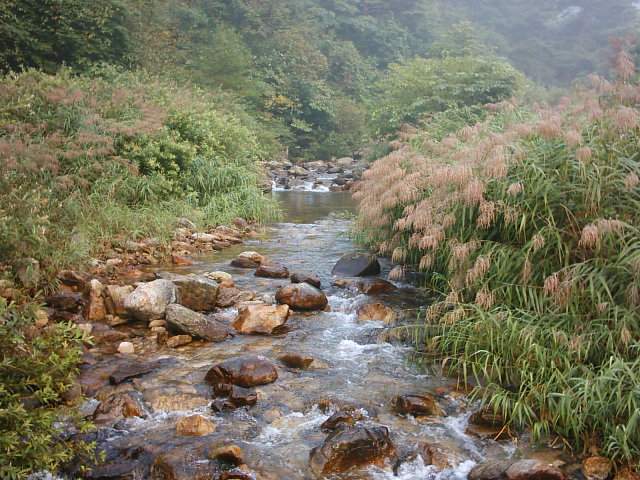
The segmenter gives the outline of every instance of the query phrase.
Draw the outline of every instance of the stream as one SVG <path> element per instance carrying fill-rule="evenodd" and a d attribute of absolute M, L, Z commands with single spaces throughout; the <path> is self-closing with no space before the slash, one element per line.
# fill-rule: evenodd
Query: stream
<path fill-rule="evenodd" d="M 127 418 L 99 431 L 97 441 L 99 449 L 105 452 L 107 464 L 116 465 L 140 461 L 145 457 L 178 448 L 185 454 L 193 453 L 192 462 L 208 462 L 195 453 L 204 440 L 177 436 L 175 424 L 180 417 L 196 413 L 209 418 L 215 425 L 214 438 L 232 442 L 243 449 L 246 464 L 262 479 L 315 479 L 309 467 L 309 455 L 312 448 L 322 444 L 326 436 L 319 427 L 333 412 L 319 407 L 328 403 L 355 405 L 367 412 L 365 420 L 388 427 L 399 454 L 414 452 L 421 443 L 433 444 L 447 453 L 451 467 L 441 471 L 425 465 L 420 455 L 402 464 L 395 474 L 390 467 L 369 467 L 325 478 L 346 479 L 464 479 L 472 467 L 485 458 L 511 457 L 517 449 L 512 441 L 499 442 L 465 434 L 472 408 L 455 389 L 455 381 L 419 368 L 410 360 L 410 348 L 379 339 L 385 325 L 377 322 L 358 322 L 355 313 L 358 306 L 373 301 L 384 303 L 399 311 L 408 311 L 429 301 L 423 292 L 410 286 L 396 283 L 399 289 L 391 294 L 370 297 L 332 286 L 331 268 L 344 253 L 359 251 L 348 236 L 355 208 L 349 193 L 273 192 L 284 210 L 284 222 L 268 226 L 264 235 L 223 251 L 200 257 L 193 266 L 171 268 L 176 273 L 200 273 L 222 270 L 232 274 L 239 288 L 252 290 L 269 298 L 286 280 L 255 278 L 253 271 L 230 267 L 229 261 L 242 251 L 253 250 L 287 266 L 291 272 L 302 271 L 317 273 L 329 300 L 330 311 L 291 315 L 286 333 L 272 336 L 237 336 L 223 343 L 197 342 L 175 350 L 162 349 L 146 354 L 145 361 L 159 359 L 166 362 L 162 368 L 120 387 L 140 399 L 145 409 L 143 418 Z M 257 388 L 258 402 L 255 407 L 215 413 L 211 410 L 211 389 L 204 381 L 205 372 L 216 362 L 244 354 L 264 355 L 277 365 L 279 378 L 275 383 Z M 396 395 L 436 392 L 448 416 L 438 418 L 402 416 L 392 413 L 391 402 Z M 292 370 L 277 361 L 279 354 L 293 351 L 314 357 L 314 362 L 309 370 Z M 111 360 L 105 359 L 90 367 L 96 371 Z M 383 263 L 382 277 L 386 278 L 390 266 Z M 128 478 L 149 478 L 139 473 L 132 473 Z M 227 313 L 231 319 L 236 311 L 229 309 Z"/>

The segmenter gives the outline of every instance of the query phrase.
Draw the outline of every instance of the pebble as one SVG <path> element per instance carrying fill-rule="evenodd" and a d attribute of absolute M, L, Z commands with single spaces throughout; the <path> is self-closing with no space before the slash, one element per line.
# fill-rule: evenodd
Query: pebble
<path fill-rule="evenodd" d="M 122 354 L 131 354 L 135 353 L 135 349 L 134 345 L 130 342 L 121 342 L 118 347 L 118 352 Z"/>

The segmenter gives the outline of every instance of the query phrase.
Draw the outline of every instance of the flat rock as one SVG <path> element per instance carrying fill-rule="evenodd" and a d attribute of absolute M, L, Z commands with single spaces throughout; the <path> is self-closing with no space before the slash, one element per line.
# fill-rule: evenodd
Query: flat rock
<path fill-rule="evenodd" d="M 424 394 L 420 395 L 401 395 L 394 398 L 393 405 L 396 412 L 402 414 L 407 414 L 415 416 L 444 416 L 445 413 L 433 396 L 428 394 Z"/>
<path fill-rule="evenodd" d="M 192 310 L 204 312 L 212 311 L 216 308 L 218 291 L 218 283 L 215 281 L 204 276 L 186 275 L 179 275 L 168 273 L 160 273 L 161 277 L 171 281 L 176 286 L 177 292 L 176 302 Z"/>
<path fill-rule="evenodd" d="M 226 360 L 215 365 L 206 373 L 205 380 L 210 384 L 231 384 L 248 388 L 260 385 L 265 385 L 276 381 L 278 377 L 277 371 L 274 365 L 269 360 L 261 356 L 247 355 Z"/>
<path fill-rule="evenodd" d="M 130 379 L 142 376 L 158 369 L 163 364 L 160 362 L 138 362 L 131 361 L 120 366 L 109 375 L 110 384 L 117 385 Z"/>
<path fill-rule="evenodd" d="M 235 287 L 220 287 L 217 302 L 217 306 L 223 308 L 227 308 L 243 302 L 250 301 L 255 298 L 255 293 L 248 291 L 244 291 L 239 289 Z"/>
<path fill-rule="evenodd" d="M 362 254 L 346 254 L 337 262 L 332 271 L 332 275 L 337 276 L 358 277 L 378 275 L 381 270 L 380 264 L 375 256 Z"/>
<path fill-rule="evenodd" d="M 176 348 L 187 345 L 193 342 L 193 338 L 189 335 L 176 335 L 167 339 L 166 346 L 170 348 Z M 161 326 L 156 328 L 162 328 Z"/>
<path fill-rule="evenodd" d="M 244 306 L 239 308 L 237 316 L 232 326 L 241 334 L 271 334 L 277 329 L 286 323 L 289 315 L 289 305 L 280 305 L 276 306 L 270 305 L 257 304 Z"/>
<path fill-rule="evenodd" d="M 565 480 L 565 475 L 560 469 L 539 460 L 531 459 L 526 460 L 520 460 L 512 464 L 506 471 L 506 478 L 509 480 Z"/>
<path fill-rule="evenodd" d="M 170 327 L 183 333 L 199 338 L 210 341 L 219 342 L 223 341 L 230 335 L 227 327 L 204 315 L 177 304 L 170 304 L 166 310 L 166 321 Z"/>
<path fill-rule="evenodd" d="M 255 271 L 255 277 L 284 279 L 289 278 L 290 273 L 286 267 L 282 265 L 278 264 L 261 264 Z"/>
<path fill-rule="evenodd" d="M 503 460 L 501 461 L 488 461 L 477 465 L 468 473 L 468 480 L 506 480 L 506 471 L 514 462 L 511 460 Z"/>
<path fill-rule="evenodd" d="M 278 357 L 278 360 L 288 367 L 296 369 L 306 369 L 310 367 L 314 360 L 313 357 L 301 354 L 299 353 L 289 352 L 285 353 Z"/>
<path fill-rule="evenodd" d="M 203 436 L 208 435 L 214 432 L 216 428 L 215 424 L 201 415 L 191 415 L 179 419 L 176 425 L 176 433 L 181 436 Z"/>

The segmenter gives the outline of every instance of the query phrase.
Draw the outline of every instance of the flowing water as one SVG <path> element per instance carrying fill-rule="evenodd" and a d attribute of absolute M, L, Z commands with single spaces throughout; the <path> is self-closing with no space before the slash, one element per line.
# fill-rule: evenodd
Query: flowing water
<path fill-rule="evenodd" d="M 166 367 L 133 381 L 134 394 L 141 396 L 147 410 L 145 418 L 127 419 L 100 433 L 98 445 L 106 451 L 108 461 L 130 460 L 143 452 L 162 452 L 178 446 L 188 448 L 196 440 L 177 437 L 174 424 L 182 416 L 195 412 L 209 417 L 216 425 L 215 438 L 232 441 L 244 449 L 247 464 L 264 478 L 295 479 L 313 478 L 308 466 L 310 449 L 323 443 L 326 436 L 319 427 L 331 412 L 324 412 L 317 406 L 325 399 L 357 405 L 369 412 L 371 422 L 387 426 L 399 452 L 412 452 L 423 442 L 439 445 L 453 462 L 452 468 L 438 473 L 433 466 L 425 466 L 420 457 L 402 466 L 396 476 L 390 469 L 368 468 L 332 477 L 342 479 L 402 479 L 465 478 L 472 466 L 486 457 L 496 458 L 512 455 L 515 447 L 509 442 L 500 443 L 469 436 L 465 432 L 470 409 L 461 396 L 456 395 L 451 380 L 420 369 L 412 363 L 407 347 L 379 340 L 385 325 L 374 322 L 358 323 L 354 310 L 364 302 L 381 301 L 405 312 L 430 300 L 419 291 L 405 284 L 394 294 L 373 298 L 331 286 L 331 269 L 342 254 L 359 250 L 348 237 L 354 208 L 348 193 L 279 192 L 274 194 L 285 211 L 285 222 L 270 226 L 261 238 L 250 240 L 243 245 L 199 259 L 196 265 L 174 270 L 184 273 L 224 270 L 232 274 L 238 286 L 268 297 L 288 281 L 255 278 L 252 270 L 240 270 L 229 267 L 229 260 L 243 250 L 255 250 L 295 271 L 315 272 L 320 278 L 330 303 L 330 311 L 310 314 L 295 314 L 289 319 L 287 333 L 274 336 L 238 336 L 223 343 L 191 345 L 174 351 L 160 350 L 149 354 L 149 359 L 170 357 Z M 216 362 L 246 353 L 264 355 L 278 364 L 279 378 L 275 383 L 258 388 L 259 402 L 254 408 L 216 414 L 210 409 L 211 391 L 204 381 L 205 372 Z M 391 401 L 395 395 L 441 391 L 441 402 L 449 415 L 440 419 L 403 417 L 391 412 Z M 288 369 L 276 361 L 282 352 L 300 352 L 316 359 L 311 369 L 302 371 Z M 194 462 L 205 460 L 194 454 Z"/>

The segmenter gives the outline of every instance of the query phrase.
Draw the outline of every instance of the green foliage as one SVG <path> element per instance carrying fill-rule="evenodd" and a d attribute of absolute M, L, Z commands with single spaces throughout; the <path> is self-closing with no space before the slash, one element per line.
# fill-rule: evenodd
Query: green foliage
<path fill-rule="evenodd" d="M 73 77 L 65 70 L 54 77 L 31 71 L 5 78 L 0 111 L 0 147 L 6 167 L 0 174 L 0 262 L 13 265 L 19 258 L 30 257 L 40 261 L 47 278 L 52 278 L 60 268 L 81 262 L 98 253 L 122 236 L 133 238 L 154 236 L 167 241 L 177 216 L 187 215 L 206 225 L 217 225 L 241 216 L 253 221 L 271 218 L 276 214 L 273 204 L 263 196 L 258 185 L 261 173 L 259 163 L 265 153 L 255 135 L 234 115 L 219 109 L 216 98 L 201 91 L 185 89 L 143 74 L 122 73 L 109 68 L 98 70 L 99 76 Z"/>
<path fill-rule="evenodd" d="M 640 167 L 637 144 L 640 139 L 640 113 L 634 99 L 640 87 L 632 82 L 628 56 L 621 52 L 616 63 L 622 66 L 616 84 L 595 77 L 596 90 L 581 90 L 557 107 L 530 111 L 505 102 L 492 108 L 499 111 L 479 123 L 445 133 L 440 122 L 422 132 L 404 132 L 406 143 L 372 166 L 359 190 L 361 235 L 383 253 L 424 273 L 426 286 L 442 294 L 442 300 L 430 306 L 421 322 L 407 328 L 419 349 L 444 360 L 445 367 L 462 381 L 475 380 L 475 394 L 513 429 L 529 428 L 536 440 L 558 435 L 567 446 L 581 453 L 595 449 L 623 464 L 639 467 L 640 449 L 640 383 L 638 354 L 640 350 L 640 263 Z"/>
<path fill-rule="evenodd" d="M 496 103 L 509 98 L 517 93 L 524 80 L 521 74 L 507 63 L 496 59 L 466 56 L 464 57 L 448 57 L 440 59 L 428 59 L 418 58 L 403 64 L 392 65 L 386 77 L 378 83 L 376 96 L 371 109 L 372 125 L 379 135 L 396 131 L 402 123 L 417 123 L 424 115 L 435 112 L 441 112 L 451 108 L 478 106 L 490 103 Z"/>
<path fill-rule="evenodd" d="M 76 67 L 92 62 L 126 63 L 130 48 L 127 27 L 127 12 L 123 3 L 119 0 L 102 0 L 98 3 L 81 0 L 4 0 L 0 5 L 0 72 L 5 73 L 10 70 L 33 67 L 40 68 L 53 73 L 63 64 Z"/>
<path fill-rule="evenodd" d="M 63 429 L 73 428 L 77 431 L 86 431 L 88 426 L 74 415 L 72 409 L 63 404 L 62 397 L 73 385 L 77 375 L 82 351 L 82 333 L 70 324 L 59 323 L 45 328 L 43 332 L 33 333 L 37 304 L 28 304 L 24 306 L 7 305 L 4 299 L 0 298 L 0 341 L 3 345 L 0 361 L 0 478 L 9 480 L 25 478 L 28 474 L 43 470 L 55 471 L 60 465 L 71 460 L 79 451 L 90 452 L 90 445 L 76 442 L 63 434 Z"/>

